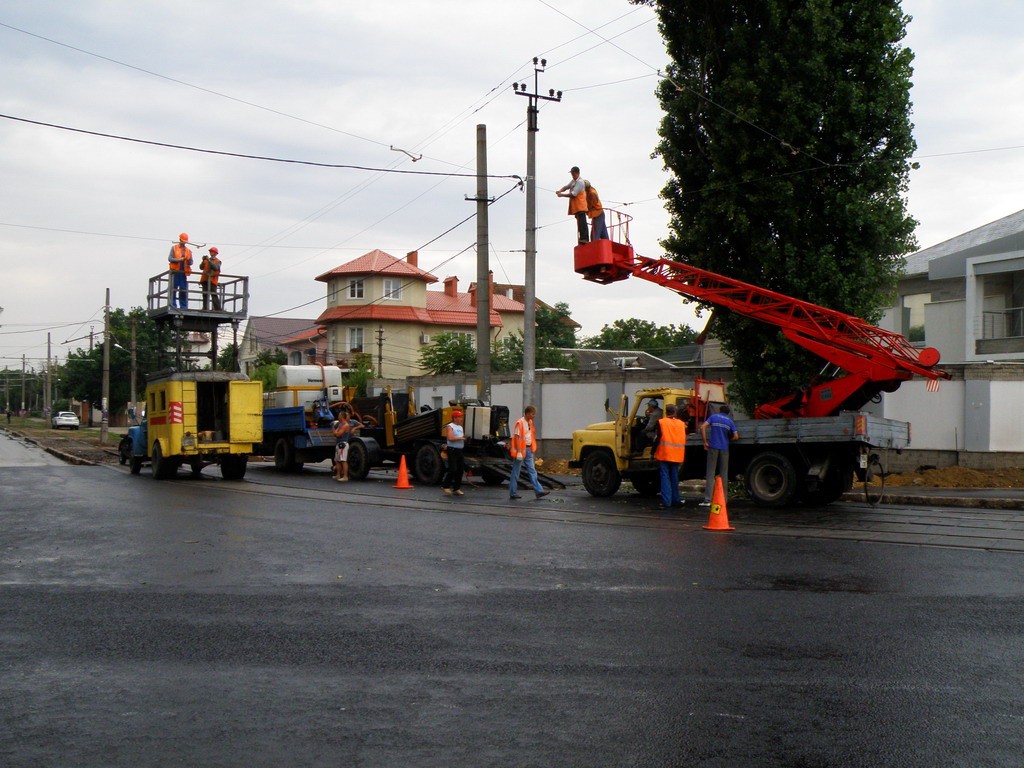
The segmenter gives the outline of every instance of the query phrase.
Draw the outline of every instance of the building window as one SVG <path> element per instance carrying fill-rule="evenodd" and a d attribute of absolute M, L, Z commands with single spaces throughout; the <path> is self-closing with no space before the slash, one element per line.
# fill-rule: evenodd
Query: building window
<path fill-rule="evenodd" d="M 925 342 L 925 305 L 931 301 L 931 293 L 918 293 L 901 296 L 902 322 L 901 332 L 910 342 Z"/>
<path fill-rule="evenodd" d="M 348 299 L 360 299 L 364 298 L 364 281 L 361 279 L 352 279 L 348 285 Z"/>
<path fill-rule="evenodd" d="M 363 328 L 348 328 L 348 335 L 349 341 L 348 350 L 351 352 L 362 352 L 363 348 Z"/>
<path fill-rule="evenodd" d="M 391 300 L 400 300 L 402 297 L 402 281 L 398 279 L 384 279 L 384 285 L 383 298 Z"/>
<path fill-rule="evenodd" d="M 454 337 L 459 338 L 464 338 L 468 339 L 471 344 L 475 347 L 475 334 L 471 332 L 454 331 L 449 333 Z"/>

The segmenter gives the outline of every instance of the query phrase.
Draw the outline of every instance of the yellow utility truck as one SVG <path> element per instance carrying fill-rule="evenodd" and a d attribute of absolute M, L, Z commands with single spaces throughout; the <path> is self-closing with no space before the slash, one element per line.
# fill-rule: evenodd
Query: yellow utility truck
<path fill-rule="evenodd" d="M 262 441 L 262 382 L 249 380 L 244 374 L 219 371 L 177 371 L 172 369 L 149 376 L 146 393 L 146 417 L 142 425 L 129 429 L 131 444 L 130 471 L 137 475 L 146 461 L 151 462 L 154 479 L 172 479 L 181 465 L 190 465 L 193 474 L 199 474 L 205 465 L 218 464 L 225 480 L 237 480 L 244 477 L 249 456 Z"/>

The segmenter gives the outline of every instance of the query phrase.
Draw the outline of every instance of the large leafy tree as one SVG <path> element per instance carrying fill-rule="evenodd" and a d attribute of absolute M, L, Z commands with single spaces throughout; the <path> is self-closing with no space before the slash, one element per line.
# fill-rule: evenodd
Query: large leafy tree
<path fill-rule="evenodd" d="M 127 312 L 120 308 L 110 310 L 110 322 L 112 342 L 110 356 L 110 410 L 115 413 L 124 411 L 131 392 L 131 325 L 135 322 L 136 377 L 136 394 L 141 400 L 146 388 L 146 374 L 158 370 L 166 361 L 166 351 L 162 359 L 156 324 L 149 318 L 144 309 L 136 307 Z M 60 368 L 58 389 L 60 396 L 84 400 L 97 404 L 101 403 L 103 360 L 102 334 L 97 334 L 97 341 L 91 350 L 81 348 L 69 353 L 67 360 Z M 163 341 L 165 347 L 174 348 L 176 340 L 173 334 L 165 334 Z"/>
<path fill-rule="evenodd" d="M 516 333 L 493 344 L 491 362 L 493 371 L 519 371 L 523 369 L 524 349 L 524 336 L 520 333 Z M 538 331 L 538 345 L 535 351 L 535 368 L 551 368 L 574 369 L 579 366 L 576 358 L 568 356 L 555 347 L 551 346 L 541 346 L 540 334 Z"/>
<path fill-rule="evenodd" d="M 575 328 L 571 321 L 570 308 L 566 302 L 557 302 L 552 309 L 540 304 L 536 309 L 535 319 L 536 323 L 536 344 L 538 349 L 546 347 L 557 348 L 572 348 L 576 346 Z"/>
<path fill-rule="evenodd" d="M 418 365 L 430 374 L 436 375 L 452 373 L 458 371 L 476 371 L 476 352 L 470 337 L 466 335 L 448 332 L 435 335 L 431 344 L 421 351 Z"/>
<path fill-rule="evenodd" d="M 671 232 L 663 244 L 671 256 L 719 273 L 876 322 L 902 267 L 902 256 L 914 250 L 914 220 L 907 214 L 904 197 L 915 144 L 909 119 L 912 52 L 901 45 L 908 20 L 896 0 L 632 0 L 656 7 L 671 60 L 658 92 L 665 113 L 657 152 L 673 175 L 663 192 L 671 218 Z M 734 395 L 748 410 L 808 379 L 821 365 L 821 360 L 785 341 L 776 329 L 727 312 L 717 312 L 714 331 L 736 363 Z"/>
<path fill-rule="evenodd" d="M 687 325 L 675 325 L 659 326 L 652 322 L 634 318 L 616 320 L 603 326 L 601 332 L 594 336 L 582 340 L 582 346 L 587 348 L 611 350 L 640 350 L 656 355 L 662 354 L 672 349 L 693 342 L 697 333 Z"/>

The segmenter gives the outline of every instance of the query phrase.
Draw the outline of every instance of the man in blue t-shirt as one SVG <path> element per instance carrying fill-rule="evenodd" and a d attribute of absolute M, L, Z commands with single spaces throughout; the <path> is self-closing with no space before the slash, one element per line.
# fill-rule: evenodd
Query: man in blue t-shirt
<path fill-rule="evenodd" d="M 739 438 L 735 425 L 729 416 L 730 410 L 726 404 L 719 407 L 719 413 L 709 415 L 706 421 L 701 424 L 700 429 L 707 458 L 705 494 L 700 506 L 710 506 L 715 483 L 716 476 L 722 476 L 723 491 L 727 497 L 729 441 Z"/>

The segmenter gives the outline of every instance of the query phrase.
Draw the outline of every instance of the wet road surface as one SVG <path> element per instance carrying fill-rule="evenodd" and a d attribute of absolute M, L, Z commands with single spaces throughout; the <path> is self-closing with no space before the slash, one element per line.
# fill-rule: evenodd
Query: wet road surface
<path fill-rule="evenodd" d="M 939 522 L 905 522 L 915 511 L 838 507 L 778 514 L 774 534 L 748 530 L 772 523 L 761 511 L 737 505 L 729 509 L 737 534 L 703 532 L 706 511 L 688 510 L 667 519 L 637 498 L 592 499 L 578 490 L 510 505 L 502 488 L 471 487 L 463 499 L 444 498 L 436 488 L 392 489 L 393 475 L 364 483 L 332 484 L 319 469 L 291 477 L 252 467 L 245 482 L 224 483 L 210 467 L 199 480 L 160 482 L 113 467 L 0 468 L 0 765 L 675 766 L 912 766 L 1017 764 L 1024 723 L 1021 555 L 989 544 L 1016 537 L 1016 519 L 991 522 L 987 536 L 961 541 L 948 510 L 933 510 Z M 874 540 L 864 531 L 892 524 L 917 547 Z M 915 526 L 947 528 L 927 542 Z"/>

